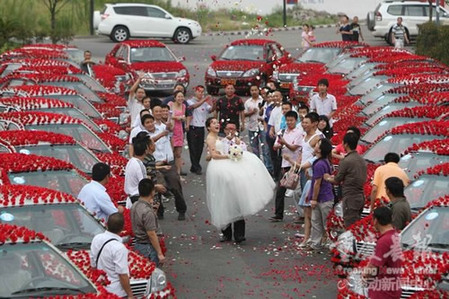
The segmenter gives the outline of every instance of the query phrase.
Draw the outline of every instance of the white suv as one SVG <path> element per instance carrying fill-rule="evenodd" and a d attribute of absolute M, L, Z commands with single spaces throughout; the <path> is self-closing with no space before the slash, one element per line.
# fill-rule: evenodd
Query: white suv
<path fill-rule="evenodd" d="M 418 35 L 418 25 L 422 24 L 429 21 L 429 3 L 426 1 L 398 1 L 388 0 L 380 3 L 377 7 L 374 12 L 369 12 L 367 18 L 368 24 L 368 28 L 372 31 L 374 36 L 384 38 L 388 41 L 390 40 L 389 35 L 390 28 L 396 23 L 398 17 L 403 17 L 403 25 L 408 28 L 409 36 L 413 38 Z M 440 20 L 441 24 L 445 25 L 449 24 L 449 14 L 445 8 L 440 7 Z M 435 20 L 436 16 L 436 8 L 434 3 L 432 9 L 432 19 Z"/>
<path fill-rule="evenodd" d="M 201 35 L 202 29 L 199 23 L 193 20 L 175 17 L 160 7 L 152 5 L 133 3 L 122 3 L 120 4 L 106 4 L 101 12 L 96 11 L 94 15 L 94 25 L 98 27 L 98 33 L 109 36 L 114 42 L 121 42 L 133 37 L 171 38 L 176 42 L 184 44 Z"/>

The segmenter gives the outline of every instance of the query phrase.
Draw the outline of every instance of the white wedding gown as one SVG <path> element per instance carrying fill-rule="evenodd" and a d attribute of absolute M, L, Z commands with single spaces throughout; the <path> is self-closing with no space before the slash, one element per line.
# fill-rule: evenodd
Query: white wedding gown
<path fill-rule="evenodd" d="M 229 224 L 246 216 L 253 215 L 263 209 L 266 204 L 270 202 L 274 195 L 275 183 L 266 169 L 262 161 L 255 155 L 245 150 L 241 159 L 237 161 L 229 160 L 231 159 L 216 160 L 212 159 L 208 165 L 206 174 L 207 196 L 207 202 L 211 217 L 212 224 L 221 229 Z M 223 145 L 221 141 L 217 139 L 216 146 L 216 150 L 223 153 Z"/>

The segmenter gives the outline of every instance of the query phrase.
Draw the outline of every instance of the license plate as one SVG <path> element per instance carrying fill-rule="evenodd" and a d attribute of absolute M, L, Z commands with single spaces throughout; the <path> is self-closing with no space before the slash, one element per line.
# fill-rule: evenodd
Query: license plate
<path fill-rule="evenodd" d="M 223 86 L 230 85 L 228 84 L 234 85 L 236 84 L 236 80 L 234 79 L 222 79 L 221 81 L 221 85 Z"/>
<path fill-rule="evenodd" d="M 290 83 L 281 83 L 280 86 L 281 88 L 288 89 L 290 88 Z"/>

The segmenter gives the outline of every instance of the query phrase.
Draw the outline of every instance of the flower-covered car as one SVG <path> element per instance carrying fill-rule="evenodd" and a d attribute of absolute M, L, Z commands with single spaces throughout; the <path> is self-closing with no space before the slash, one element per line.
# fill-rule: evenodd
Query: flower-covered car
<path fill-rule="evenodd" d="M 5 127 L 7 124 L 8 129 L 21 130 L 40 130 L 54 132 L 70 136 L 72 137 L 81 144 L 90 149 L 97 152 L 112 153 L 112 150 L 117 152 L 124 150 L 126 143 L 127 142 L 109 133 L 94 132 L 83 123 L 80 120 L 64 115 L 52 113 L 22 111 L 24 112 L 13 112 L 0 114 L 0 122 Z"/>
<path fill-rule="evenodd" d="M 229 45 L 217 56 L 214 55 L 211 57 L 213 61 L 207 69 L 205 76 L 205 83 L 208 94 L 217 94 L 220 88 L 224 88 L 228 84 L 234 85 L 237 91 L 247 93 L 251 85 L 264 86 L 268 80 L 272 77 L 274 71 L 283 65 L 291 62 L 290 54 L 278 43 L 274 41 L 265 39 L 244 39 L 234 41 Z"/>
<path fill-rule="evenodd" d="M 402 298 L 447 298 L 447 291 L 436 289 L 440 283 L 448 280 L 449 268 L 449 195 L 433 201 L 428 204 L 426 209 L 421 213 L 402 231 L 400 240 L 403 250 L 403 258 L 401 276 Z M 367 298 L 367 289 L 361 278 L 361 270 L 369 261 L 366 259 L 359 263 L 351 264 L 356 267 L 351 272 L 347 278 L 339 282 L 339 298 Z M 353 243 L 360 240 L 366 240 L 366 235 L 375 235 L 370 219 L 366 223 L 362 223 L 358 227 L 354 226 L 342 240 L 342 243 L 332 260 L 338 263 L 339 259 L 347 254 L 353 255 L 352 250 L 357 247 Z M 370 257 L 374 251 L 374 243 L 363 243 L 364 251 L 362 258 Z"/>
<path fill-rule="evenodd" d="M 314 45 L 302 53 L 292 62 L 281 66 L 273 72 L 273 79 L 277 81 L 282 91 L 288 91 L 294 79 L 300 76 L 307 76 L 307 74 L 314 72 L 319 72 L 324 73 L 325 71 L 324 65 L 331 61 L 343 51 L 348 48 L 364 46 L 366 45 L 353 42 L 323 42 Z"/>
<path fill-rule="evenodd" d="M 0 223 L 4 223 L 23 226 L 42 233 L 59 249 L 65 252 L 68 257 L 84 272 L 91 272 L 88 253 L 93 237 L 105 231 L 105 227 L 98 219 L 94 217 L 73 197 L 64 193 L 44 188 L 29 186 L 0 186 Z M 153 295 L 154 297 L 163 298 L 173 294 L 173 288 L 168 284 L 165 274 L 162 270 L 156 269 L 154 263 L 131 250 L 128 257 L 130 268 L 130 282 L 133 293 L 136 297 Z M 133 232 L 123 231 L 121 236 L 126 236 Z"/>
<path fill-rule="evenodd" d="M 158 41 L 152 40 L 137 40 L 122 42 L 116 45 L 109 54 L 106 55 L 105 62 L 115 67 L 123 69 L 125 72 L 142 76 L 141 85 L 146 91 L 155 91 L 172 92 L 176 84 L 181 84 L 187 87 L 189 83 L 190 76 L 186 67 L 180 62 L 182 59 L 176 57 L 170 49 L 164 44 Z"/>
<path fill-rule="evenodd" d="M 43 156 L 56 158 L 72 164 L 77 168 L 88 175 L 91 175 L 93 165 L 101 161 L 111 166 L 111 171 L 114 175 L 123 176 L 125 167 L 127 162 L 126 158 L 116 153 L 94 153 L 88 149 L 76 142 L 72 137 L 56 133 L 43 131 L 16 131 L 0 131 L 0 152 L 4 152 L 28 154 L 33 154 Z"/>
<path fill-rule="evenodd" d="M 401 125 L 425 121 L 433 119 L 437 119 L 438 120 L 445 117 L 444 115 L 449 113 L 449 109 L 444 107 L 437 107 L 428 105 L 430 106 L 426 106 L 411 108 L 405 108 L 401 110 L 392 112 L 382 117 L 359 139 L 363 142 L 369 144 L 373 143 L 377 138 L 393 128 Z"/>
<path fill-rule="evenodd" d="M 444 139 L 440 140 L 434 140 L 412 145 L 405 151 L 405 155 L 401 157 L 399 165 L 408 175 L 411 180 L 421 171 L 434 166 L 444 163 L 449 163 L 449 139 Z"/>
<path fill-rule="evenodd" d="M 85 275 L 76 265 L 54 246 L 50 242 L 44 235 L 24 227 L 7 224 L 11 218 L 9 214 L 0 214 L 0 238 L 0 298 L 20 298 L 60 296 L 74 298 L 119 298 L 105 291 L 101 283 L 108 284 L 103 271 L 90 269 Z"/>
<path fill-rule="evenodd" d="M 94 131 L 98 132 L 102 132 L 99 126 L 90 118 L 72 104 L 70 103 L 55 99 L 40 98 L 24 97 L 9 97 L 7 98 L 0 98 L 0 105 L 11 108 L 13 108 L 7 111 L 35 111 L 53 113 L 62 114 L 67 115 L 80 120 L 90 128 Z"/>
<path fill-rule="evenodd" d="M 371 145 L 363 155 L 364 159 L 373 163 L 377 163 L 382 161 L 386 153 L 391 152 L 402 153 L 409 147 L 415 144 L 436 139 L 447 139 L 449 136 L 449 121 L 441 121 L 431 120 L 431 121 L 408 124 L 396 127 L 382 135 Z"/>
<path fill-rule="evenodd" d="M 73 45 L 51 44 L 29 44 L 21 47 L 21 49 L 26 49 L 47 50 L 57 50 L 66 53 L 71 60 L 77 63 L 81 63 L 84 59 L 84 51 L 80 49 Z"/>

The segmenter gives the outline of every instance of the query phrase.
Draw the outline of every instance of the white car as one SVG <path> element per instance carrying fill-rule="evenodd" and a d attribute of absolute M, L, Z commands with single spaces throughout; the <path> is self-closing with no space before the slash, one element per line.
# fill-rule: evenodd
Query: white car
<path fill-rule="evenodd" d="M 419 31 L 418 26 L 419 25 L 429 21 L 429 3 L 426 1 L 399 1 L 385 0 L 378 5 L 374 12 L 370 12 L 367 17 L 368 27 L 372 32 L 375 37 L 385 38 L 388 42 L 390 40 L 390 28 L 397 23 L 397 17 L 403 17 L 403 26 L 407 27 L 409 36 L 413 38 L 417 36 Z M 449 25 L 449 14 L 446 8 L 440 6 L 440 23 L 443 25 Z M 433 3 L 432 10 L 432 19 L 435 20 L 436 16 L 436 7 Z"/>
<path fill-rule="evenodd" d="M 118 4 L 106 4 L 102 11 L 94 13 L 94 26 L 98 26 L 97 33 L 109 36 L 114 42 L 121 42 L 127 40 L 132 37 L 172 38 L 177 43 L 185 44 L 202 34 L 202 30 L 200 24 L 196 21 L 188 19 L 175 17 L 168 12 L 158 6 L 152 5 L 133 3 L 122 3 Z"/>

